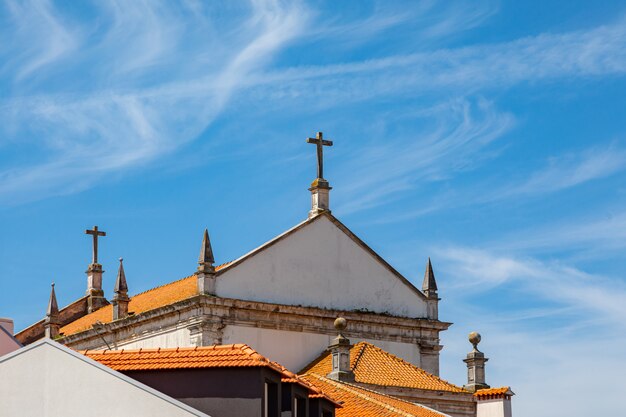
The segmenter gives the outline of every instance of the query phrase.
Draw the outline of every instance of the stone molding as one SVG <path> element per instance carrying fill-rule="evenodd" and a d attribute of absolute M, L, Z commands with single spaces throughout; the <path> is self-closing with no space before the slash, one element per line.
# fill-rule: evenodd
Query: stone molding
<path fill-rule="evenodd" d="M 337 334 L 332 322 L 339 316 L 345 317 L 350 324 L 344 333 L 346 337 L 405 343 L 419 346 L 424 368 L 436 374 L 438 373 L 439 352 L 443 347 L 440 343 L 439 332 L 447 329 L 451 323 L 425 319 L 390 316 L 367 312 L 335 310 L 231 299 L 204 295 L 199 295 L 183 301 L 102 325 L 98 330 L 92 329 L 76 334 L 62 337 L 59 341 L 75 349 L 92 349 L 107 348 L 101 337 L 106 333 L 107 343 L 112 346 L 124 345 L 152 338 L 159 335 L 182 329 L 189 329 L 189 345 L 203 346 L 221 343 L 224 328 L 229 325 L 320 334 L 326 334 L 333 337 Z"/>

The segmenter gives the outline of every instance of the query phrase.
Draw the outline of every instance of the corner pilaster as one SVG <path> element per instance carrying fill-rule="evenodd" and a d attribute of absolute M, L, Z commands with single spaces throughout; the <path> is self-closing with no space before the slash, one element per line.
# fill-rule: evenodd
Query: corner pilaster
<path fill-rule="evenodd" d="M 211 319 L 207 319 L 195 324 L 189 326 L 190 338 L 190 346 L 209 346 L 222 344 L 223 336 L 223 331 L 226 326 L 221 319 L 213 318 Z"/>

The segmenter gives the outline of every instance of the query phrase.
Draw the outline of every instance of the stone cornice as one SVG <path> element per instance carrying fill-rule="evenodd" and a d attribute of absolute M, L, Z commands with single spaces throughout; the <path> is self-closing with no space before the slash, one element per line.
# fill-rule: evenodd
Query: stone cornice
<path fill-rule="evenodd" d="M 156 334 L 168 330 L 196 325 L 208 320 L 219 320 L 225 325 L 235 325 L 327 334 L 334 335 L 332 323 L 338 315 L 345 317 L 350 324 L 346 332 L 347 336 L 378 339 L 420 344 L 423 348 L 437 350 L 442 349 L 438 342 L 438 333 L 448 328 L 451 323 L 419 318 L 407 318 L 368 312 L 335 310 L 313 307 L 297 306 L 241 300 L 204 295 L 199 295 L 176 303 L 109 323 L 101 325 L 98 330 L 92 329 L 64 337 L 58 341 L 70 345 L 78 345 L 96 338 L 100 340 L 102 334 L 117 334 L 121 333 L 132 334 L 134 339 Z M 119 341 L 127 339 L 120 334 L 121 338 L 115 337 Z"/>

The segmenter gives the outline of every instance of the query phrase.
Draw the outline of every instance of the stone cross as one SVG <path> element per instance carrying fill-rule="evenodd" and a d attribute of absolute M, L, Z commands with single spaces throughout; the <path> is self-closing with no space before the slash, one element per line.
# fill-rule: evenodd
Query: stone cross
<path fill-rule="evenodd" d="M 98 230 L 98 226 L 94 226 L 93 229 L 89 229 L 85 230 L 85 233 L 93 236 L 93 257 L 92 264 L 98 264 L 98 237 L 101 236 L 106 236 L 106 232 L 105 232 Z"/>
<path fill-rule="evenodd" d="M 306 143 L 316 144 L 317 148 L 317 160 L 318 164 L 317 171 L 317 178 L 323 179 L 323 146 L 332 146 L 333 142 L 329 140 L 323 140 L 323 132 L 318 132 L 315 138 L 308 138 Z"/>

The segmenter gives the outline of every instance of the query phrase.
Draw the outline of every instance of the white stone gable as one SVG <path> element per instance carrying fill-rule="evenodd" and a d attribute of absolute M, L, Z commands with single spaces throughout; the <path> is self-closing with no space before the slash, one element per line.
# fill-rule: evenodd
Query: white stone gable
<path fill-rule="evenodd" d="M 426 318 L 426 304 L 424 296 L 414 287 L 355 237 L 337 221 L 329 215 L 321 215 L 314 219 L 307 221 L 237 261 L 218 276 L 215 295 L 222 297 L 292 305 L 312 306 L 332 309 L 369 311 L 407 317 Z"/>
<path fill-rule="evenodd" d="M 40 341 L 0 358 L 0 415 L 5 416 L 36 417 L 99 416 L 176 417 L 203 416 L 207 415 L 130 378 L 125 376 L 59 344 L 48 339 Z"/>

